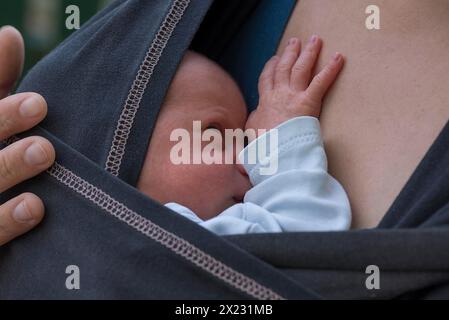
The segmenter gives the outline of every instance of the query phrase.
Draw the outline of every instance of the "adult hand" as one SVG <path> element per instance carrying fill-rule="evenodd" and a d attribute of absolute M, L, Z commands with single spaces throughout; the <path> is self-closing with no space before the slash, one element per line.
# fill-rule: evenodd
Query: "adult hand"
<path fill-rule="evenodd" d="M 47 106 L 43 97 L 34 93 L 24 93 L 8 96 L 9 92 L 14 86 L 21 73 L 24 59 L 24 47 L 23 40 L 19 32 L 11 27 L 0 28 L 0 140 L 3 140 L 15 134 L 28 130 L 36 125 L 45 118 L 47 111 Z M 0 192 L 7 190 L 15 185 L 40 173 L 50 167 L 55 159 L 55 150 L 49 141 L 41 137 L 28 137 L 12 144 L 0 151 Z M 36 195 L 29 193 L 24 193 L 8 201 L 0 206 L 0 246 L 31 229 L 41 221 L 44 215 L 44 204 Z"/>

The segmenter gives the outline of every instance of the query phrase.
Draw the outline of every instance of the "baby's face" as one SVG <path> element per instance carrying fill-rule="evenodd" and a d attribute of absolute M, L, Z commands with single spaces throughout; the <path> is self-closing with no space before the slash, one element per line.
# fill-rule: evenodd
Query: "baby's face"
<path fill-rule="evenodd" d="M 178 143 L 170 141 L 170 136 L 173 130 L 182 128 L 188 131 L 192 140 L 193 121 L 201 121 L 201 129 L 214 128 L 224 133 L 224 129 L 244 129 L 247 116 L 246 107 L 242 96 L 238 88 L 229 75 L 211 61 L 195 53 L 188 52 L 180 66 L 171 85 L 156 124 L 138 184 L 138 189 L 161 203 L 176 202 L 187 207 L 192 210 L 201 218 L 205 220 L 215 216 L 227 208 L 241 201 L 244 195 L 249 189 L 251 185 L 245 172 L 241 166 L 234 164 L 187 164 L 175 165 L 170 158 L 171 149 Z"/>

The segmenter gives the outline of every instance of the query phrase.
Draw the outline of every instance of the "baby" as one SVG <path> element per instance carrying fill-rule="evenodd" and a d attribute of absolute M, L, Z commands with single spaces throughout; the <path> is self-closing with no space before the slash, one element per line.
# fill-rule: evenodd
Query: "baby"
<path fill-rule="evenodd" d="M 218 234 L 231 234 L 275 232 L 346 230 L 350 227 L 351 217 L 350 206 L 346 193 L 339 183 L 327 173 L 327 161 L 320 133 L 319 117 L 323 97 L 338 75 L 343 65 L 343 58 L 338 52 L 318 75 L 311 77 L 321 49 L 321 40 L 314 35 L 302 50 L 299 39 L 291 38 L 281 57 L 275 56 L 269 60 L 260 76 L 258 89 L 260 98 L 258 108 L 247 117 L 247 109 L 242 96 L 234 80 L 218 65 L 200 54 L 187 52 L 172 82 L 155 127 L 138 185 L 139 190 L 176 212 Z M 277 133 L 278 143 L 275 149 L 277 160 L 277 172 L 270 175 L 260 174 L 261 158 L 254 164 L 245 163 L 239 164 L 236 158 L 234 164 L 174 164 L 170 158 L 171 150 L 175 144 L 170 137 L 174 130 L 182 128 L 193 134 L 193 121 L 201 121 L 202 130 L 217 130 L 223 133 L 225 129 L 265 129 L 270 131 L 257 137 L 238 156 L 242 160 L 253 144 L 267 141 L 272 134 Z M 268 154 L 265 159 L 270 159 L 275 154 Z"/>

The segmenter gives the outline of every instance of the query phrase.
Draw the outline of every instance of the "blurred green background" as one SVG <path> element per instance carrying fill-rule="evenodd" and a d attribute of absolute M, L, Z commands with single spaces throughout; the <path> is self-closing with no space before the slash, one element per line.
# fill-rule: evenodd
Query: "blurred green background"
<path fill-rule="evenodd" d="M 68 30 L 66 27 L 66 20 L 69 15 L 65 13 L 66 9 L 69 5 L 75 5 L 79 7 L 80 11 L 80 19 L 81 25 L 106 5 L 113 0 L 0 0 L 0 26 L 7 25 L 11 25 L 20 30 L 25 39 L 26 53 L 26 58 L 24 70 L 24 75 L 30 67 L 31 67 L 69 35 L 77 30 Z"/>

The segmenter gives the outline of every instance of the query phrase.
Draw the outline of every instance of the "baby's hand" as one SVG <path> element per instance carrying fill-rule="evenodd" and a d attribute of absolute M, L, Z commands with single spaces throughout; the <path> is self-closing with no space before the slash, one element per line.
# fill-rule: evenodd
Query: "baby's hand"
<path fill-rule="evenodd" d="M 336 53 L 332 59 L 319 74 L 312 78 L 312 73 L 321 49 L 321 41 L 317 36 L 313 36 L 301 52 L 299 39 L 294 38 L 290 39 L 289 43 L 280 58 L 275 56 L 267 62 L 259 80 L 259 104 L 257 108 L 250 116 L 247 121 L 246 128 L 259 129 L 271 129 L 292 118 L 300 116 L 310 116 L 319 117 L 321 111 L 322 99 L 339 74 L 344 62 L 341 54 Z"/>

